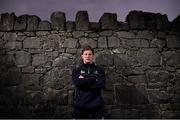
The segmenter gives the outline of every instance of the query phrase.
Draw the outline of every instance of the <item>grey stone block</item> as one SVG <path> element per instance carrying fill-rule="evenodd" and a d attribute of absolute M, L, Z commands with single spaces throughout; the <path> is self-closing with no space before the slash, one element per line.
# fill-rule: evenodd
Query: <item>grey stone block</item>
<path fill-rule="evenodd" d="M 71 77 L 69 73 L 69 70 L 67 69 L 63 69 L 59 67 L 60 68 L 55 67 L 57 68 L 52 69 L 46 73 L 42 80 L 42 84 L 47 91 L 48 89 L 46 88 L 50 88 L 57 89 L 55 90 L 61 89 L 68 85 L 69 85 L 70 81 L 71 81 Z M 68 94 L 66 93 L 65 93 L 63 94 Z M 59 102 L 61 102 L 60 100 Z"/>
<path fill-rule="evenodd" d="M 123 39 L 122 42 L 123 40 L 123 45 L 126 45 L 131 47 L 144 48 L 148 48 L 149 46 L 149 42 L 147 40 L 141 39 L 130 39 L 132 40 Z M 114 42 L 114 44 L 115 44 L 115 43 Z"/>
<path fill-rule="evenodd" d="M 176 53 L 175 51 L 169 51 L 165 52 L 162 52 L 164 62 L 166 63 L 164 64 L 168 64 L 167 65 L 176 67 L 180 66 L 180 53 Z"/>
<path fill-rule="evenodd" d="M 180 15 L 178 15 L 172 22 L 172 30 L 176 31 L 180 31 Z"/>
<path fill-rule="evenodd" d="M 23 67 L 22 69 L 22 73 L 34 73 L 34 67 L 30 66 L 26 66 L 28 67 Z"/>
<path fill-rule="evenodd" d="M 104 13 L 100 19 L 99 22 L 101 26 L 101 29 L 104 30 L 116 30 L 118 28 L 117 15 L 116 13 Z"/>
<path fill-rule="evenodd" d="M 139 89 L 135 87 L 137 86 L 129 85 L 116 85 L 115 88 L 117 103 L 118 104 L 127 104 L 136 105 L 140 105 L 149 104 L 148 96 L 144 95 L 145 92 L 146 94 L 146 89 L 144 88 L 140 90 L 142 91 L 137 90 Z"/>
<path fill-rule="evenodd" d="M 39 22 L 42 20 L 37 16 L 35 15 L 28 15 L 27 26 L 27 31 L 37 31 L 38 29 Z"/>
<path fill-rule="evenodd" d="M 59 12 L 53 12 L 51 15 L 52 28 L 53 30 L 57 30 L 64 31 L 66 28 L 66 17 L 64 12 L 57 11 Z"/>
<path fill-rule="evenodd" d="M 150 44 L 150 47 L 154 47 L 161 48 L 161 50 L 164 46 L 165 48 L 166 42 L 166 41 L 159 39 L 156 38 L 152 40 Z"/>
<path fill-rule="evenodd" d="M 27 26 L 27 21 L 28 15 L 21 15 L 23 16 L 19 16 L 15 21 L 14 30 L 20 31 L 25 30 L 26 30 Z"/>
<path fill-rule="evenodd" d="M 43 21 L 39 22 L 38 30 L 43 31 L 50 31 L 51 29 L 51 23 L 47 21 Z"/>
<path fill-rule="evenodd" d="M 67 31 L 74 31 L 76 27 L 75 24 L 75 22 L 71 21 L 67 21 L 66 24 Z"/>
<path fill-rule="evenodd" d="M 89 26 L 89 21 L 88 12 L 86 11 L 78 11 L 76 15 L 75 24 L 76 22 L 76 30 L 89 30 L 90 24 Z"/>
<path fill-rule="evenodd" d="M 156 29 L 159 30 L 168 30 L 170 27 L 170 22 L 168 20 L 167 15 L 162 15 L 159 13 L 155 14 L 155 13 L 148 12 L 136 11 L 132 11 L 127 15 L 126 20 L 128 23 L 131 29 L 141 29 L 156 30 Z"/>
<path fill-rule="evenodd" d="M 172 35 L 168 35 L 167 37 L 166 35 L 167 47 L 170 48 L 180 48 L 180 37 L 178 36 Z"/>
<path fill-rule="evenodd" d="M 90 30 L 95 31 L 101 30 L 100 29 L 100 24 L 96 22 L 90 22 Z"/>
<path fill-rule="evenodd" d="M 40 48 L 41 43 L 40 45 L 40 39 L 36 37 L 30 37 L 26 38 L 23 42 L 23 48 Z"/>
<path fill-rule="evenodd" d="M 21 84 L 26 87 L 27 91 L 29 89 L 33 89 L 30 87 L 28 89 L 28 85 L 29 86 L 34 86 L 34 96 L 39 89 L 40 91 L 39 80 L 42 75 L 40 74 L 23 74 L 22 77 L 22 83 Z M 34 101 L 33 99 L 32 103 Z M 40 99 L 39 97 L 38 99 Z M 34 102 L 33 104 L 35 104 Z"/>
<path fill-rule="evenodd" d="M 160 52 L 159 54 L 158 49 L 154 48 L 146 48 L 148 49 L 145 48 L 143 49 L 137 53 L 137 55 L 136 60 L 140 63 L 138 64 L 145 65 L 156 66 L 160 66 L 160 62 L 161 58 L 160 57 Z"/>
<path fill-rule="evenodd" d="M 130 12 L 126 17 L 126 21 L 129 25 L 130 29 L 145 29 L 146 28 L 145 21 L 143 16 L 143 12 L 141 11 L 130 11 Z"/>
<path fill-rule="evenodd" d="M 108 47 L 112 48 L 119 47 L 120 46 L 120 42 L 119 38 L 115 37 L 111 36 L 113 37 L 108 37 Z"/>
<path fill-rule="evenodd" d="M 155 35 L 154 36 L 155 33 L 151 31 L 145 30 L 143 31 L 138 31 L 137 36 L 136 34 L 136 38 L 142 39 L 146 39 L 151 40 L 153 39 Z"/>
<path fill-rule="evenodd" d="M 77 48 L 78 46 L 78 39 L 71 38 L 67 38 L 62 45 L 62 47 L 73 48 Z"/>
<path fill-rule="evenodd" d="M 120 32 L 116 32 L 118 36 L 118 38 L 128 38 L 132 39 L 135 38 L 135 34 L 133 32 L 129 32 L 121 31 Z"/>
<path fill-rule="evenodd" d="M 156 13 L 156 18 L 157 30 L 169 30 L 171 26 L 170 27 L 170 22 L 168 20 L 167 15 L 161 15 L 159 12 L 157 15 Z"/>
<path fill-rule="evenodd" d="M 89 45 L 93 48 L 97 48 L 97 41 L 91 38 L 87 38 L 83 37 L 85 38 L 80 38 L 79 42 L 81 47 L 83 47 Z"/>
<path fill-rule="evenodd" d="M 101 48 L 107 48 L 107 41 L 106 37 L 99 37 L 98 42 L 98 47 Z"/>
<path fill-rule="evenodd" d="M 32 61 L 32 66 L 43 66 L 45 64 L 46 60 L 44 55 L 40 54 L 37 54 L 33 56 Z"/>
<path fill-rule="evenodd" d="M 7 42 L 5 45 L 6 50 L 7 49 L 12 49 L 10 50 L 14 49 L 18 50 L 22 48 L 22 43 L 20 42 Z"/>
<path fill-rule="evenodd" d="M 167 71 L 161 71 L 163 70 L 159 71 L 149 71 L 147 72 L 147 76 L 150 82 L 154 83 L 157 82 L 155 83 L 162 82 L 165 86 L 168 84 L 165 84 L 169 81 L 174 79 L 174 78 L 173 74 L 172 74 Z"/>
<path fill-rule="evenodd" d="M 6 32 L 8 33 L 5 33 L 3 37 L 4 41 L 13 42 L 15 42 L 17 38 L 17 34 L 13 32 L 14 33 L 10 32 Z"/>
<path fill-rule="evenodd" d="M 85 32 L 81 31 L 73 31 L 72 33 L 73 37 L 77 38 L 84 37 L 85 36 Z"/>
<path fill-rule="evenodd" d="M 98 34 L 101 36 L 112 36 L 113 35 L 113 31 L 111 30 L 106 30 L 102 31 Z"/>
<path fill-rule="evenodd" d="M 8 14 L 10 13 L 3 13 L 2 15 L 1 13 L 0 27 L 0 31 L 12 31 L 14 27 L 14 24 L 16 17 L 14 13 Z"/>
<path fill-rule="evenodd" d="M 125 30 L 123 31 L 127 30 L 126 31 L 130 29 L 130 28 L 127 22 L 119 22 L 118 20 L 118 30 Z"/>
<path fill-rule="evenodd" d="M 113 55 L 105 53 L 103 54 L 99 54 L 96 58 L 95 60 L 97 64 L 104 66 L 112 66 L 113 64 L 113 58 L 114 60 Z"/>
<path fill-rule="evenodd" d="M 30 53 L 23 51 L 18 51 L 16 54 L 16 65 L 20 67 L 22 67 L 30 65 L 31 59 Z"/>

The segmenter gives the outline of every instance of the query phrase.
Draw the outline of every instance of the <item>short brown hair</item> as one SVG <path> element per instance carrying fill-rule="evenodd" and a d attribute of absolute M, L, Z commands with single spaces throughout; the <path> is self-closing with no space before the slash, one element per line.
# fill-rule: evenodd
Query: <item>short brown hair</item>
<path fill-rule="evenodd" d="M 85 51 L 90 50 L 90 52 L 91 50 L 94 56 L 94 49 L 90 46 L 89 45 L 84 47 L 83 48 L 81 52 L 81 56 L 84 52 Z"/>

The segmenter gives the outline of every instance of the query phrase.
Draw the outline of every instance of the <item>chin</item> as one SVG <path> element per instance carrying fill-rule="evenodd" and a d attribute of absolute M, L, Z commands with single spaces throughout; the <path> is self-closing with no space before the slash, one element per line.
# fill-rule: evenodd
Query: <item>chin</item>
<path fill-rule="evenodd" d="M 91 63 L 91 61 L 87 61 L 84 63 Z"/>

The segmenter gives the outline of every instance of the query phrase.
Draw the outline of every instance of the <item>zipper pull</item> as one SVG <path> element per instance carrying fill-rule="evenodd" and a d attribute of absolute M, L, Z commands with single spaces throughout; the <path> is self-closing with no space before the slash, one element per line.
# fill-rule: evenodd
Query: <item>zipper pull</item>
<path fill-rule="evenodd" d="M 89 67 L 88 66 L 88 76 L 90 73 Z"/>

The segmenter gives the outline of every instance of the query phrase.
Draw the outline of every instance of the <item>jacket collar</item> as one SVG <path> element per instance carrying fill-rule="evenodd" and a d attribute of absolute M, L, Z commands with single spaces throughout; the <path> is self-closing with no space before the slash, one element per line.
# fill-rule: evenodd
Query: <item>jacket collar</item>
<path fill-rule="evenodd" d="M 89 64 L 86 64 L 82 63 L 81 66 L 88 67 L 94 67 L 95 65 L 94 61 L 93 63 Z"/>

